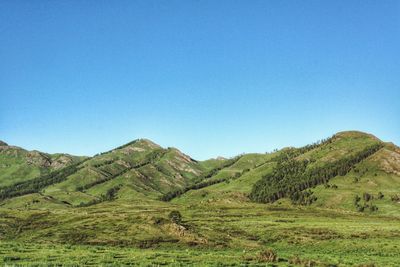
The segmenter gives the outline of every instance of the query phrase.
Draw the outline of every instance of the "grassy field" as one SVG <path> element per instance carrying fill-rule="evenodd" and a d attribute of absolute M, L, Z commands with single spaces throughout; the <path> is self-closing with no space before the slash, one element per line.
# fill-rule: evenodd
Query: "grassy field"
<path fill-rule="evenodd" d="M 398 253 L 400 246 L 400 218 L 329 209 L 302 207 L 295 207 L 283 201 L 279 204 L 231 203 L 220 201 L 187 205 L 180 204 L 170 205 L 156 201 L 138 204 L 112 202 L 101 204 L 91 208 L 55 209 L 50 212 L 43 210 L 9 213 L 1 209 L 1 224 L 11 238 L 3 237 L 0 246 L 0 261 L 10 264 L 54 264 L 58 263 L 73 264 L 114 264 L 161 265 L 165 264 L 222 265 L 259 264 L 263 267 L 267 263 L 260 252 L 270 248 L 277 254 L 278 260 L 272 264 L 287 267 L 290 263 L 307 264 L 315 264 L 309 266 L 356 266 L 373 263 L 377 266 L 400 266 L 400 259 Z M 173 210 L 181 211 L 183 221 L 179 226 L 168 219 L 168 213 Z M 18 231 L 25 234 L 14 233 Z"/>

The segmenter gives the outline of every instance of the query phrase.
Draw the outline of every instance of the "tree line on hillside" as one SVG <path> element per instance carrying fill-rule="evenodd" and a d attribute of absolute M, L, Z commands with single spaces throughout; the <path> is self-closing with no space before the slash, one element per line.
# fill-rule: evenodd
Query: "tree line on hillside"
<path fill-rule="evenodd" d="M 169 201 L 184 194 L 185 193 L 191 190 L 196 190 L 210 186 L 216 184 L 224 182 L 229 182 L 229 180 L 233 178 L 236 179 L 251 169 L 245 169 L 240 173 L 236 173 L 233 177 L 229 177 L 212 180 L 207 180 L 214 176 L 221 170 L 229 167 L 236 163 L 242 156 L 238 156 L 228 161 L 226 164 L 225 164 L 217 168 L 212 169 L 209 173 L 199 178 L 195 183 L 190 185 L 183 188 L 177 189 L 167 193 L 160 198 L 163 201 Z M 331 138 L 323 139 L 314 143 L 304 146 L 300 148 L 290 148 L 286 149 L 284 153 L 280 153 L 271 160 L 272 161 L 284 162 L 290 158 L 293 158 L 304 153 L 324 144 L 332 143 L 332 136 Z M 264 164 L 263 163 L 255 167 L 256 168 Z"/>
<path fill-rule="evenodd" d="M 118 185 L 116 186 L 111 188 L 107 190 L 105 194 L 100 195 L 100 197 L 98 198 L 85 203 L 83 202 L 82 202 L 77 206 L 80 207 L 85 207 L 93 205 L 98 204 L 105 201 L 111 201 L 115 199 L 116 199 L 118 191 L 121 189 L 122 185 Z"/>
<path fill-rule="evenodd" d="M 158 159 L 162 157 L 166 152 L 160 149 L 161 150 L 156 150 L 150 153 L 146 156 L 144 160 L 125 169 L 115 174 L 111 174 L 95 181 L 86 184 L 82 186 L 77 187 L 78 192 L 79 191 L 83 191 L 88 189 L 99 184 L 101 184 L 113 179 L 124 174 L 133 169 L 137 169 L 153 163 Z"/>
<path fill-rule="evenodd" d="M 108 151 L 102 152 L 94 155 L 94 157 L 106 154 L 113 152 L 117 150 L 119 150 L 134 144 L 138 142 L 140 140 L 138 139 L 136 140 L 134 140 L 130 142 L 115 148 Z"/>
<path fill-rule="evenodd" d="M 209 180 L 208 180 L 191 185 L 180 189 L 174 190 L 170 192 L 167 193 L 160 198 L 160 200 L 165 201 L 170 201 L 173 199 L 182 195 L 190 190 L 196 190 L 210 186 L 216 184 L 226 181 L 229 178 L 219 178 L 221 179 Z"/>
<path fill-rule="evenodd" d="M 38 192 L 48 186 L 65 181 L 69 176 L 77 172 L 84 167 L 82 163 L 91 159 L 92 158 L 86 158 L 86 159 L 71 165 L 63 168 L 27 181 L 20 182 L 13 185 L 0 188 L 0 201 L 5 199 L 24 195 Z M 123 174 L 131 169 L 135 168 L 139 168 L 151 163 L 162 156 L 164 150 L 161 149 L 150 152 L 143 161 L 135 165 L 130 168 L 124 170 L 120 173 L 103 178 L 78 188 L 79 191 L 87 189 L 95 185 L 105 182 Z"/>
<path fill-rule="evenodd" d="M 272 173 L 266 175 L 256 183 L 254 185 L 251 192 L 250 197 L 253 201 L 266 203 L 275 201 L 284 197 L 294 197 L 304 190 L 313 187 L 317 185 L 326 183 L 332 178 L 339 175 L 344 175 L 348 173 L 354 165 L 358 163 L 367 157 L 373 154 L 381 148 L 383 144 L 377 143 L 379 144 L 372 145 L 353 155 L 341 158 L 333 162 L 328 162 L 321 166 L 309 167 L 310 161 L 308 160 L 298 160 L 294 158 L 299 152 L 294 151 L 283 152 L 287 155 L 281 155 Z"/>
<path fill-rule="evenodd" d="M 115 159 L 109 159 L 111 160 L 106 160 L 102 162 L 93 164 L 90 166 L 97 168 L 103 167 L 103 166 L 112 164 L 113 163 L 117 160 Z"/>
<path fill-rule="evenodd" d="M 20 182 L 10 186 L 0 188 L 0 201 L 5 199 L 37 192 L 50 185 L 64 181 L 67 177 L 75 173 L 82 168 L 81 164 L 91 158 L 88 158 L 81 161 L 71 165 L 44 175 L 38 177 L 27 181 Z"/>
<path fill-rule="evenodd" d="M 313 193 L 311 190 L 305 190 L 303 191 L 297 191 L 290 195 L 290 199 L 292 204 L 297 205 L 303 205 L 305 206 L 310 205 L 317 200 L 317 198 Z"/>
<path fill-rule="evenodd" d="M 228 160 L 223 164 L 222 165 L 211 170 L 205 175 L 200 178 L 200 180 L 207 179 L 208 179 L 214 176 L 220 171 L 223 169 L 231 167 L 234 164 L 243 156 L 238 156 Z"/>
<path fill-rule="evenodd" d="M 226 181 L 232 177 L 219 178 L 219 179 L 210 180 L 210 178 L 214 176 L 220 171 L 225 168 L 227 168 L 231 166 L 237 162 L 241 157 L 242 156 L 239 156 L 229 160 L 224 164 L 218 167 L 213 169 L 203 176 L 197 179 L 199 181 L 187 186 L 182 188 L 176 189 L 167 193 L 160 198 L 160 200 L 165 201 L 169 201 L 173 199 L 182 195 L 190 190 L 196 190 L 216 184 Z M 238 178 L 237 176 L 234 178 Z"/>
<path fill-rule="evenodd" d="M 282 150 L 282 153 L 278 153 L 278 155 L 274 157 L 273 161 L 279 162 L 283 162 L 294 158 L 314 149 L 322 146 L 323 145 L 329 144 L 333 142 L 334 138 L 334 136 L 329 138 L 319 140 L 319 141 L 309 144 L 299 148 L 295 148 L 293 147 Z"/>

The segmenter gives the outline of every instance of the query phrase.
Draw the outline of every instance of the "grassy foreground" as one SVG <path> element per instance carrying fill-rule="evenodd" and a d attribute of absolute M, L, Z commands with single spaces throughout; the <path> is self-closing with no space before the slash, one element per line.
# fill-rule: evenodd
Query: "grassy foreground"
<path fill-rule="evenodd" d="M 285 203 L 268 205 L 251 203 L 228 203 L 221 202 L 193 205 L 181 205 L 170 208 L 160 207 L 154 202 L 152 207 L 147 205 L 141 212 L 140 207 L 126 204 L 121 212 L 125 217 L 149 210 L 155 216 L 165 217 L 169 210 L 180 210 L 183 216 L 184 229 L 174 229 L 175 224 L 167 223 L 163 227 L 147 230 L 143 228 L 142 233 L 130 238 L 139 239 L 147 245 L 140 248 L 135 245 L 113 245 L 105 241 L 116 239 L 118 234 L 123 236 L 128 234 L 129 222 L 118 221 L 117 214 L 114 219 L 121 231 L 107 234 L 107 218 L 101 218 L 101 211 L 108 212 L 116 207 L 112 205 L 97 208 L 92 215 L 97 214 L 97 218 L 86 215 L 85 222 L 91 217 L 97 225 L 96 232 L 104 232 L 96 238 L 102 238 L 104 243 L 97 245 L 93 239 L 80 240 L 74 244 L 73 240 L 68 240 L 64 243 L 48 241 L 35 242 L 38 232 L 44 235 L 48 234 L 48 228 L 44 226 L 41 231 L 35 225 L 35 235 L 25 236 L 18 240 L 4 240 L 0 242 L 0 263 L 7 265 L 104 265 L 130 265 L 151 266 L 166 265 L 185 266 L 189 265 L 202 266 L 241 266 L 245 265 L 256 266 L 399 266 L 400 232 L 399 218 L 328 209 L 295 207 Z M 277 258 L 272 263 L 262 252 L 269 249 L 276 253 Z M 59 228 L 53 228 L 52 231 L 68 231 L 73 234 L 73 226 L 67 230 L 61 220 Z M 51 215 L 46 219 L 49 224 L 53 217 L 62 220 L 60 214 Z M 78 232 L 86 232 L 89 237 L 91 229 L 81 227 Z M 82 214 L 76 216 L 81 218 L 88 211 L 82 208 Z M 148 224 L 154 224 L 154 217 L 149 217 Z"/>

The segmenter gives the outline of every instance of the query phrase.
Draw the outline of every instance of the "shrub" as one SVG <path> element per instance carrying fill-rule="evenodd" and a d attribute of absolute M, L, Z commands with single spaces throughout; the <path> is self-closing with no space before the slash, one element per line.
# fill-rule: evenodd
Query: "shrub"
<path fill-rule="evenodd" d="M 396 194 L 394 195 L 392 195 L 391 198 L 392 201 L 396 202 L 400 201 L 400 195 Z"/>
<path fill-rule="evenodd" d="M 381 192 L 379 192 L 378 195 L 378 199 L 383 199 L 384 198 L 384 194 Z"/>
<path fill-rule="evenodd" d="M 361 199 L 357 194 L 354 199 L 354 204 L 357 205 Z"/>
<path fill-rule="evenodd" d="M 161 217 L 154 217 L 152 218 L 153 224 L 159 225 L 162 224 L 167 220 L 165 218 Z"/>
<path fill-rule="evenodd" d="M 170 220 L 174 223 L 179 224 L 182 222 L 182 216 L 180 212 L 178 211 L 171 211 L 169 214 L 169 216 Z"/>
<path fill-rule="evenodd" d="M 4 256 L 3 258 L 4 262 L 11 261 L 16 261 L 21 259 L 20 257 L 16 256 Z"/>
<path fill-rule="evenodd" d="M 277 256 L 276 252 L 271 249 L 267 249 L 262 251 L 258 254 L 258 260 L 262 262 L 276 262 L 278 257 Z"/>
<path fill-rule="evenodd" d="M 373 199 L 373 196 L 370 194 L 366 192 L 364 192 L 363 195 L 363 199 L 367 202 Z"/>

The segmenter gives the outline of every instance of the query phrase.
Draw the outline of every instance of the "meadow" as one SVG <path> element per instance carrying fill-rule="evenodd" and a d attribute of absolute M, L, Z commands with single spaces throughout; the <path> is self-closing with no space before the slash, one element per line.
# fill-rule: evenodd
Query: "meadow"
<path fill-rule="evenodd" d="M 70 218 L 71 214 L 65 213 L 60 210 L 46 215 L 42 226 L 37 223 L 29 231 L 29 225 L 21 226 L 26 233 L 19 238 L 4 240 L 0 243 L 0 263 L 13 265 L 24 264 L 44 266 L 55 265 L 101 265 L 105 266 L 118 265 L 157 266 L 163 265 L 182 266 L 192 265 L 197 266 L 337 266 L 399 266 L 400 230 L 399 218 L 337 210 L 305 207 L 294 207 L 284 201 L 279 204 L 234 203 L 233 201 L 220 201 L 187 205 L 175 204 L 171 206 L 159 205 L 156 201 L 142 205 L 119 204 L 111 203 L 87 210 L 82 208 L 73 215 L 85 224 L 80 226 Z M 173 210 L 178 210 L 183 215 L 180 227 L 168 221 L 168 213 Z M 61 234 L 56 240 L 48 236 L 51 231 Z M 272 261 L 264 253 L 274 253 L 276 258 Z M 140 232 L 131 232 L 134 227 L 140 228 Z M 119 230 L 110 231 L 115 225 Z M 53 220 L 60 221 L 52 226 Z M 78 229 L 80 236 L 74 235 Z M 137 222 L 132 223 L 126 217 Z M 115 210 L 117 206 L 124 209 Z"/>

